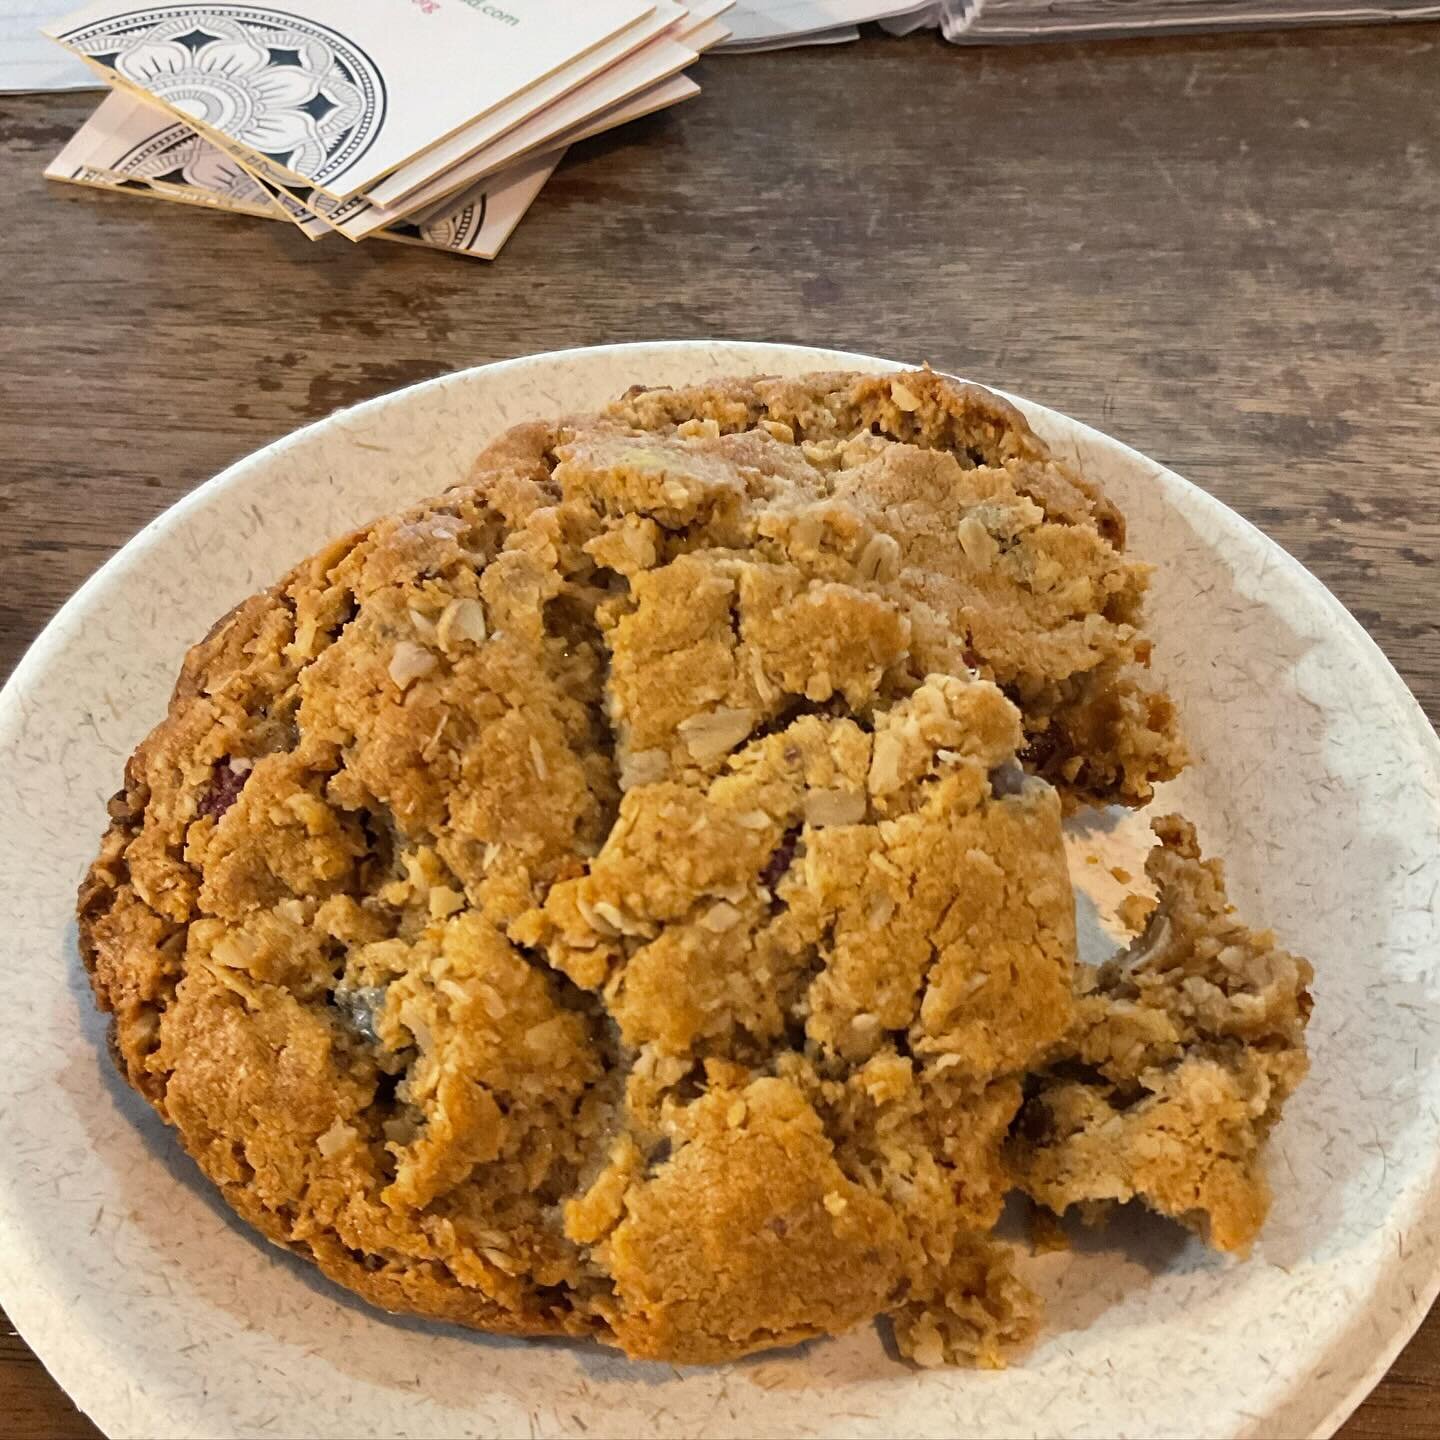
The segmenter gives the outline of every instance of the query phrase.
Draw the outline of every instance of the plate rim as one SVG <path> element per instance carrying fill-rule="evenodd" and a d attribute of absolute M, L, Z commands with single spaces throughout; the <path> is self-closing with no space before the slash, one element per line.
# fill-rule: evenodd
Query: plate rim
<path fill-rule="evenodd" d="M 67 641 L 71 627 L 101 589 L 138 562 L 162 533 L 211 501 L 219 491 L 244 484 L 247 475 L 317 433 L 411 402 L 417 395 L 460 385 L 476 377 L 550 366 L 580 356 L 610 355 L 618 361 L 633 353 L 638 365 L 657 354 L 701 353 L 728 346 L 763 359 L 814 356 L 819 369 L 852 368 L 880 373 L 919 366 L 874 355 L 801 344 L 712 337 L 697 339 L 630 341 L 536 352 L 446 372 L 332 411 L 239 456 L 148 521 L 74 590 L 24 651 L 0 691 L 0 762 L 24 768 L 5 748 L 6 737 L 23 723 L 23 696 Z M 1207 490 L 1117 438 L 1051 407 L 992 385 L 943 371 L 949 377 L 980 385 L 1016 405 L 1029 419 L 1052 418 L 1080 439 L 1122 452 L 1128 460 L 1179 486 L 1189 503 L 1276 557 L 1291 583 L 1304 590 L 1381 672 L 1405 719 L 1410 739 L 1440 782 L 1440 738 L 1389 657 L 1325 583 L 1261 528 Z M 1338 1391 L 1307 1434 L 1331 1436 L 1371 1392 L 1418 1329 L 1440 1293 L 1440 1265 L 1436 1265 L 1421 1286 L 1411 1288 L 1409 1303 L 1389 1311 L 1384 1341 L 1375 1347 L 1371 1364 Z M 1440 1239 L 1440 1150 L 1431 1155 L 1431 1182 L 1419 1197 L 1409 1220 Z M 22 1317 L 40 1312 L 35 1288 L 7 1282 L 0 1300 L 18 1333 L 31 1346 Z M 1369 1274 L 1363 1295 L 1345 1308 L 1352 1322 L 1395 1274 L 1395 1261 Z M 78 1395 L 88 1389 L 81 1375 L 58 1376 L 40 1348 L 30 1348 L 76 1406 L 89 1414 Z M 1271 1409 L 1278 1419 L 1293 1403 L 1297 1386 L 1311 1376 L 1297 1375 Z M 9 1222 L 8 1207 L 0 1205 L 0 1242 L 6 1238 Z M 0 1243 L 0 1271 L 11 1281 L 10 1267 Z"/>

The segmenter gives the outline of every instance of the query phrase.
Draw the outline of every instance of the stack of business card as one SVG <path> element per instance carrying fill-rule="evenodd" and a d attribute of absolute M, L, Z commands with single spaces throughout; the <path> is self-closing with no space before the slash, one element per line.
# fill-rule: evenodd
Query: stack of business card
<path fill-rule="evenodd" d="M 372 236 L 492 259 L 571 143 L 698 94 L 684 68 L 730 33 L 719 19 L 731 0 L 286 0 L 286 10 L 217 0 L 172 0 L 137 10 L 131 0 L 100 0 L 48 27 L 47 33 L 102 76 L 114 89 L 46 171 L 51 178 L 291 221 L 313 240 L 336 232 L 355 242 Z"/>

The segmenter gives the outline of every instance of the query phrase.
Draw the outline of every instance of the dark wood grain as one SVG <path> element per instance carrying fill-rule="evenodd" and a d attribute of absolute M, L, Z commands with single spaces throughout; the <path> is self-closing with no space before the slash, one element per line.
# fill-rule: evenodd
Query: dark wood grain
<path fill-rule="evenodd" d="M 4 1312 L 0 1309 L 0 1434 L 7 1440 L 94 1440 L 102 1434 L 74 1405 L 48 1374 L 15 1331 Z"/>
<path fill-rule="evenodd" d="M 441 372 L 531 351 L 628 339 L 723 336 L 837 345 L 934 363 L 1015 390 L 1095 424 L 1179 470 L 1255 521 L 1324 579 L 1370 630 L 1435 720 L 1440 702 L 1440 26 L 964 51 L 925 37 L 702 63 L 702 99 L 575 149 L 493 267 L 386 244 L 309 243 L 283 226 L 46 185 L 39 173 L 94 103 L 82 96 L 0 97 L 0 301 L 0 677 L 63 599 L 145 521 L 231 460 L 330 410 Z M 1440 1322 L 1433 1316 L 1343 1433 L 1348 1437 L 1440 1437 Z M 17 1339 L 0 1333 L 0 1433 L 17 1439 L 94 1435 Z"/>

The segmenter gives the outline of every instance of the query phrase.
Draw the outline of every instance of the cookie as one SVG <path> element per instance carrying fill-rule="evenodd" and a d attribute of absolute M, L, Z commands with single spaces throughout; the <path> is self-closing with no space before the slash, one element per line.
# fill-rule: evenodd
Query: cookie
<path fill-rule="evenodd" d="M 1313 972 L 1308 962 L 1279 948 L 1270 933 L 1250 931 L 1232 914 L 1219 861 L 1202 859 L 1193 826 L 1174 815 L 1153 824 L 1160 841 L 1145 867 L 1160 897 L 1144 929 L 1124 954 L 1079 975 L 1073 1029 L 1035 1078 L 1007 1157 L 1021 1187 L 1056 1213 L 1075 1205 L 1089 1211 L 1134 1199 L 1192 1228 L 1216 1249 L 1244 1253 L 1251 1247 L 1270 1205 L 1261 1159 L 1262 1143 L 1309 1066 L 1304 1042 Z"/>
<path fill-rule="evenodd" d="M 1073 903 L 1059 834 L 1062 805 L 1141 799 L 1184 759 L 1169 701 L 1145 679 L 1144 567 L 1124 557 L 1121 517 L 1095 488 L 1049 458 L 1015 411 L 987 393 L 922 372 L 885 380 L 839 375 L 632 393 L 604 415 L 519 427 L 487 448 L 468 484 L 339 539 L 224 618 L 188 656 L 165 719 L 133 755 L 79 903 L 81 946 L 119 1065 L 242 1217 L 374 1304 L 500 1332 L 591 1336 L 639 1356 L 710 1363 L 889 1316 L 900 1348 L 918 1361 L 995 1364 L 1034 1331 L 1039 1311 L 991 1231 L 1021 1166 L 1011 1137 L 1029 1076 L 1062 1050 L 1095 997 L 1075 994 Z"/>

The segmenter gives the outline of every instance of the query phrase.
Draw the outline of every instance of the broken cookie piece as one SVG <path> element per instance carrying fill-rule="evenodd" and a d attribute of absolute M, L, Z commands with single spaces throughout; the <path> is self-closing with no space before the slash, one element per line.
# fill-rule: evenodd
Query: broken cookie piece
<path fill-rule="evenodd" d="M 1191 1228 L 1220 1250 L 1247 1252 L 1262 1224 L 1270 1201 L 1260 1157 L 1263 1141 L 1308 1067 L 1304 1033 L 1310 1010 L 1310 963 L 1277 947 L 1271 933 L 1251 931 L 1236 919 L 1226 897 L 1221 862 L 1202 859 L 1193 827 L 1176 815 L 1154 822 L 1159 841 L 1145 868 L 1159 895 L 1145 929 L 1124 953 L 1081 976 L 1073 1028 L 1029 1087 L 1007 1154 L 1015 1179 L 1027 1193 L 1053 1210 L 1136 1199 Z"/>
<path fill-rule="evenodd" d="M 1069 464 L 1049 452 L 1016 409 L 990 392 L 925 371 L 891 377 L 818 376 L 718 383 L 692 389 L 639 391 L 612 408 L 614 418 L 665 438 L 699 423 L 714 428 L 693 441 L 711 453 L 731 455 L 760 471 L 781 469 L 774 455 L 798 452 L 825 483 L 817 495 L 813 479 L 788 461 L 785 503 L 763 503 L 764 487 L 737 510 L 736 522 L 747 540 L 807 556 L 842 574 L 848 553 L 876 580 L 908 592 L 913 652 L 927 670 L 970 664 L 1001 685 L 1022 711 L 1027 741 L 1023 759 L 1074 803 L 1141 803 L 1186 763 L 1172 703 L 1146 676 L 1150 653 L 1141 610 L 1149 567 L 1124 556 L 1124 521 L 1112 503 Z"/>
<path fill-rule="evenodd" d="M 1014 1272 L 1008 1247 L 976 1235 L 958 1245 L 949 1262 L 935 1273 L 926 1289 L 893 1312 L 892 1319 L 898 1349 L 919 1365 L 968 1364 L 988 1369 L 1003 1368 L 1012 1356 L 1036 1334 L 1042 1317 L 1037 1297 Z"/>

